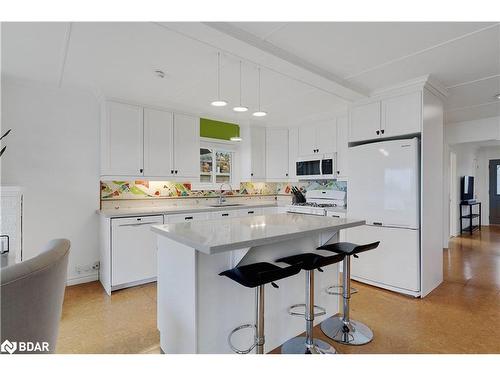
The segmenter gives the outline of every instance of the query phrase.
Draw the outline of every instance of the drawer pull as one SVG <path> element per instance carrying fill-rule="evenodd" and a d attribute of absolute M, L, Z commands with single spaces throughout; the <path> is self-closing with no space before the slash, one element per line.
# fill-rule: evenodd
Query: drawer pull
<path fill-rule="evenodd" d="M 183 219 L 187 220 L 192 220 L 193 218 L 193 216 L 188 216 Z"/>
<path fill-rule="evenodd" d="M 248 211 L 248 214 L 253 214 L 256 212 L 252 211 Z"/>
<path fill-rule="evenodd" d="M 162 223 L 158 222 L 140 222 L 142 223 L 138 223 L 122 224 L 118 225 L 121 227 L 126 227 L 131 226 L 131 227 L 147 225 L 152 225 L 154 224 L 159 225 Z"/>
<path fill-rule="evenodd" d="M 222 216 L 229 216 L 229 214 L 227 213 L 223 213 Z"/>

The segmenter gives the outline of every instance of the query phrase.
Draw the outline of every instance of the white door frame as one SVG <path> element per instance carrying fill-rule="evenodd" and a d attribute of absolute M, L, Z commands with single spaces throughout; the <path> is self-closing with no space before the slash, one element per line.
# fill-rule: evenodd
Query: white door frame
<path fill-rule="evenodd" d="M 457 155 L 454 151 L 450 151 L 449 166 L 449 214 L 450 232 L 449 234 L 450 238 L 458 235 L 458 190 L 457 167 Z"/>

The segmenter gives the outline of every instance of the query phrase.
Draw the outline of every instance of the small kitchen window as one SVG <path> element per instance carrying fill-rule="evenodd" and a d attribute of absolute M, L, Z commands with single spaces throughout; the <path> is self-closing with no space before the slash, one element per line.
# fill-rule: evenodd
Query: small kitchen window
<path fill-rule="evenodd" d="M 206 186 L 208 188 L 213 188 L 223 183 L 228 183 L 229 185 L 232 181 L 233 167 L 232 163 L 233 159 L 233 153 L 234 152 L 215 148 L 208 148 L 202 147 L 200 150 L 200 185 Z"/>

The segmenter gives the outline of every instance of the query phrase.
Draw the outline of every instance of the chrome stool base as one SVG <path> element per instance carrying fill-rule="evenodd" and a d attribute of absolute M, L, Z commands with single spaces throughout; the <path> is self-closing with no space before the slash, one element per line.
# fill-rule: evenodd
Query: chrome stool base
<path fill-rule="evenodd" d="M 330 345 L 324 341 L 319 339 L 313 339 L 314 345 L 306 345 L 306 337 L 300 337 L 296 337 L 289 340 L 284 343 L 281 348 L 281 353 L 284 354 L 335 354 L 336 350 Z"/>
<path fill-rule="evenodd" d="M 373 332 L 364 324 L 358 321 L 351 320 L 347 323 L 343 322 L 342 315 L 338 314 L 321 322 L 321 330 L 325 335 L 333 340 L 342 344 L 353 345 L 363 345 L 373 341 Z"/>

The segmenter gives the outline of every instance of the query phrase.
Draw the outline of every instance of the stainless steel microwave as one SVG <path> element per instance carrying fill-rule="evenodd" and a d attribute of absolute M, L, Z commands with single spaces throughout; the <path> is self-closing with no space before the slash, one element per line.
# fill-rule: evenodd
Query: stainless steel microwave
<path fill-rule="evenodd" d="M 334 178 L 335 174 L 336 154 L 323 154 L 325 155 L 310 156 L 297 159 L 296 164 L 296 174 L 298 179 L 329 179 Z"/>

